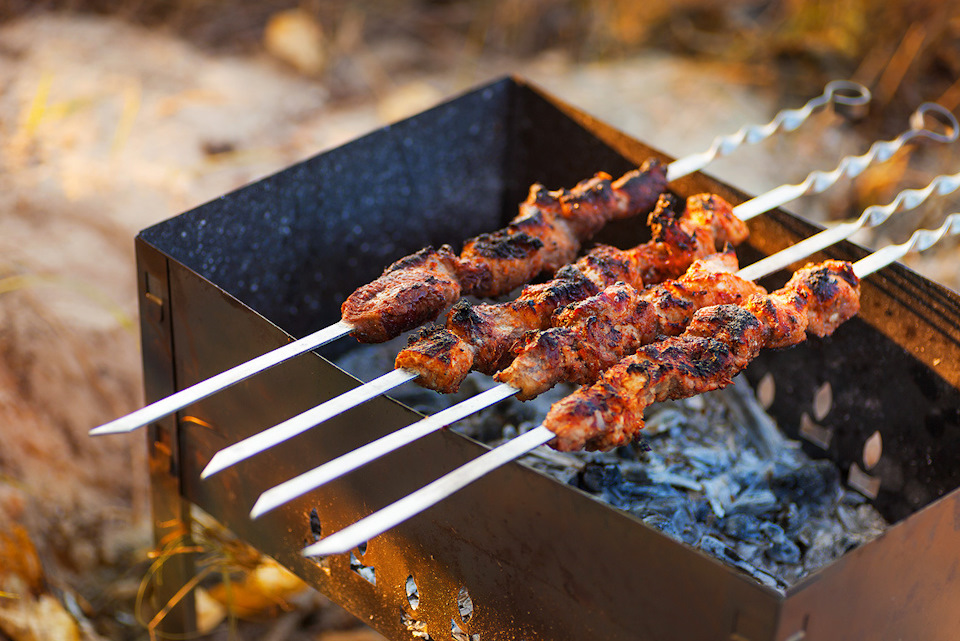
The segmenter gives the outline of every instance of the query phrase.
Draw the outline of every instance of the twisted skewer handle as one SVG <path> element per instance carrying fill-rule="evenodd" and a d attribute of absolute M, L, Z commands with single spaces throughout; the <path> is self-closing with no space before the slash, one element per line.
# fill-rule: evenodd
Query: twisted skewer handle
<path fill-rule="evenodd" d="M 741 269 L 737 274 L 745 279 L 752 280 L 786 267 L 795 262 L 849 237 L 858 230 L 880 225 L 896 212 L 910 210 L 916 208 L 934 194 L 945 195 L 960 189 L 960 172 L 954 174 L 937 176 L 924 189 L 910 189 L 901 191 L 892 202 L 884 206 L 875 205 L 867 208 L 856 221 L 837 225 L 797 243 L 788 248 Z"/>
<path fill-rule="evenodd" d="M 764 125 L 745 125 L 735 133 L 717 137 L 707 151 L 677 160 L 668 166 L 666 175 L 668 182 L 700 170 L 717 158 L 728 155 L 743 144 L 754 144 L 765 140 L 779 131 L 794 131 L 816 111 L 832 103 L 835 110 L 850 118 L 862 117 L 871 98 L 871 93 L 865 86 L 851 81 L 837 80 L 827 84 L 823 93 L 809 101 L 802 108 L 780 110 L 770 122 Z"/>
<path fill-rule="evenodd" d="M 924 229 L 915 231 L 906 242 L 885 247 L 854 263 L 853 267 L 856 274 L 861 279 L 898 260 L 908 253 L 925 251 L 947 236 L 960 234 L 960 212 L 951 214 L 946 218 L 941 226 L 934 230 Z"/>
<path fill-rule="evenodd" d="M 924 138 L 939 142 L 954 142 L 960 134 L 960 125 L 951 112 L 935 103 L 924 103 L 911 116 L 909 129 L 893 140 L 874 142 L 866 153 L 858 156 L 845 156 L 833 171 L 812 171 L 802 183 L 781 186 L 738 206 L 734 211 L 741 220 L 747 220 L 805 195 L 821 193 L 844 177 L 852 178 L 857 176 L 873 163 L 886 161 L 907 143 L 918 138 Z M 940 131 L 927 127 L 928 118 L 944 129 Z"/>

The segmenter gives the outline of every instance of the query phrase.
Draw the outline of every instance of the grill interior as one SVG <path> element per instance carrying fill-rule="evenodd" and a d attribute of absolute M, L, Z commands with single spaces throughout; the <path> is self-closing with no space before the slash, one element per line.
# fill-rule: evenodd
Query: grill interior
<path fill-rule="evenodd" d="M 846 476 L 861 459 L 865 440 L 879 429 L 884 443 L 882 462 L 869 473 L 881 482 L 875 505 L 894 526 L 885 534 L 785 591 L 776 591 L 596 500 L 521 465 L 510 464 L 350 554 L 316 561 L 298 555 L 303 546 L 393 501 L 485 451 L 483 446 L 455 433 L 437 433 L 252 523 L 246 514 L 261 491 L 419 418 L 414 411 L 389 398 L 379 398 L 203 483 L 198 474 L 215 451 L 354 387 L 358 381 L 328 361 L 353 345 L 349 338 L 268 371 L 151 426 L 149 437 L 157 522 L 189 518 L 189 505 L 198 506 L 392 639 L 741 639 L 949 638 L 959 626 L 960 502 L 960 297 L 900 266 L 866 279 L 861 313 L 831 337 L 781 352 L 765 352 L 746 373 L 753 384 L 773 380 L 772 413 L 789 436 L 803 440 L 810 455 L 834 459 Z M 427 244 L 452 243 L 503 226 L 533 182 L 567 187 L 599 170 L 618 176 L 651 155 L 668 158 L 519 79 L 509 77 L 314 158 L 141 232 L 137 239 L 147 400 L 154 400 L 339 319 L 339 304 L 355 287 L 379 275 L 384 265 Z M 742 265 L 819 230 L 783 211 L 754 218 Z M 745 195 L 699 173 L 670 185 L 680 197 L 710 190 L 737 204 Z M 638 219 L 609 226 L 596 240 L 626 247 L 645 239 L 646 226 Z M 845 242 L 829 250 L 830 258 L 857 259 L 866 252 Z M 814 399 L 828 383 L 833 400 L 826 416 L 813 412 Z M 169 567 L 171 586 L 191 573 L 186 563 Z M 833 434 L 825 448 L 812 443 L 817 428 Z M 190 627 L 190 604 L 180 609 L 179 626 Z M 787 279 L 782 273 L 762 283 L 772 289 Z"/>

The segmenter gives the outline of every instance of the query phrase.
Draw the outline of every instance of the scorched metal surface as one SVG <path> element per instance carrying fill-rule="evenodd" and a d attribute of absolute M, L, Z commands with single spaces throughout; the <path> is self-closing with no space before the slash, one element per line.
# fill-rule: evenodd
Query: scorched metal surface
<path fill-rule="evenodd" d="M 377 399 L 203 483 L 198 474 L 215 451 L 358 385 L 358 381 L 324 359 L 350 347 L 350 338 L 275 368 L 151 426 L 149 437 L 158 531 L 198 506 L 392 639 L 593 639 L 774 640 L 876 638 L 952 639 L 960 624 L 960 416 L 960 301 L 956 295 L 896 266 L 866 280 L 861 314 L 830 338 L 761 357 L 747 372 L 754 383 L 770 372 L 777 386 L 772 411 L 792 437 L 826 381 L 834 391 L 831 411 L 820 421 L 835 433 L 826 451 L 810 445 L 811 453 L 832 458 L 846 471 L 860 460 L 865 439 L 879 429 L 884 445 L 877 505 L 895 524 L 886 534 L 780 593 L 571 488 L 517 464 L 504 467 L 430 510 L 369 542 L 365 549 L 318 562 L 299 555 L 303 545 L 346 525 L 486 451 L 483 446 L 452 432 L 437 433 L 256 521 L 246 514 L 262 490 L 419 418 L 415 412 L 386 397 Z M 142 232 L 137 240 L 147 401 L 163 396 L 339 319 L 339 304 L 355 287 L 377 276 L 386 264 L 427 244 L 452 243 L 500 227 L 512 217 L 531 182 L 567 187 L 601 169 L 617 176 L 652 155 L 668 158 L 521 80 L 504 79 L 292 167 Z M 818 229 L 781 211 L 753 220 L 742 263 L 777 250 Z M 710 190 L 737 204 L 744 195 L 699 173 L 670 185 L 681 196 Z M 626 246 L 646 238 L 643 220 L 612 224 L 596 240 Z M 830 249 L 829 257 L 858 258 L 866 253 L 849 243 Z M 191 627 L 190 604 L 170 619 L 170 626 Z M 187 579 L 191 567 L 169 567 L 168 586 Z"/>

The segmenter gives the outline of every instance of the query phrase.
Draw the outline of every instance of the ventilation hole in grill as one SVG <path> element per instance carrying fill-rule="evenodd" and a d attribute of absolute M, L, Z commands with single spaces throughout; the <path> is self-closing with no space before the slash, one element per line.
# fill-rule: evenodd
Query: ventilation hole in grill
<path fill-rule="evenodd" d="M 830 383 L 826 382 L 815 393 L 813 404 L 813 408 L 814 418 L 818 421 L 823 420 L 831 410 L 832 406 L 832 387 Z"/>
<path fill-rule="evenodd" d="M 769 410 L 773 404 L 775 397 L 775 380 L 772 374 L 769 372 L 762 377 L 757 386 L 756 391 L 756 396 L 758 401 L 764 410 Z"/>
<path fill-rule="evenodd" d="M 318 541 L 322 538 L 322 528 L 320 519 L 316 508 L 312 508 L 309 514 L 309 528 L 312 539 L 309 543 L 314 543 Z"/>
<path fill-rule="evenodd" d="M 461 587 L 458 592 L 457 601 L 458 608 L 462 621 L 467 622 L 469 621 L 473 614 L 474 608 L 472 600 L 466 588 L 465 587 Z"/>
<path fill-rule="evenodd" d="M 422 639 L 425 641 L 433 641 L 427 631 L 427 626 L 426 622 L 415 618 L 405 612 L 401 612 L 401 624 L 411 635 L 414 639 Z"/>
<path fill-rule="evenodd" d="M 880 459 L 882 454 L 882 438 L 879 431 L 875 431 L 866 441 L 864 445 L 862 456 L 865 470 L 869 471 L 876 466 Z"/>
<path fill-rule="evenodd" d="M 350 557 L 350 566 L 352 570 L 364 579 L 373 585 L 376 585 L 376 579 L 375 568 L 362 563 L 355 552 L 351 552 Z M 357 548 L 362 557 L 366 549 L 366 543 L 362 547 Z"/>
<path fill-rule="evenodd" d="M 457 623 L 454 619 L 451 619 L 451 635 L 454 641 L 480 641 L 480 634 L 467 634 Z"/>
<path fill-rule="evenodd" d="M 405 589 L 407 600 L 412 610 L 416 610 L 418 608 L 420 599 L 419 594 L 418 587 L 413 576 L 411 575 L 406 578 Z"/>
<path fill-rule="evenodd" d="M 803 413 L 800 422 L 799 433 L 802 438 L 825 450 L 829 449 L 833 434 L 833 429 L 819 425 L 810 418 L 808 414 Z"/>
<path fill-rule="evenodd" d="M 308 517 L 308 530 L 303 542 L 305 547 L 319 541 L 322 537 L 322 526 L 317 509 L 314 508 L 310 510 Z M 329 560 L 327 557 L 310 557 L 311 560 L 327 574 L 331 572 Z"/>
<path fill-rule="evenodd" d="M 881 478 L 872 476 L 861 470 L 859 466 L 854 461 L 849 468 L 847 482 L 848 486 L 856 490 L 868 498 L 873 499 L 877 498 L 881 483 Z"/>

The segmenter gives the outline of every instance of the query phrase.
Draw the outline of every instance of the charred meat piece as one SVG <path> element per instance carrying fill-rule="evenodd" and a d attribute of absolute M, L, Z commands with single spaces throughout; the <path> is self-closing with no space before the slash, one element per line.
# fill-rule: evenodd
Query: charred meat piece
<path fill-rule="evenodd" d="M 731 250 L 698 260 L 678 279 L 662 283 L 641 292 L 622 282 L 606 288 L 598 294 L 557 312 L 551 328 L 538 332 L 530 332 L 513 347 L 516 357 L 509 366 L 495 376 L 496 380 L 518 387 L 520 400 L 533 398 L 561 382 L 592 384 L 602 372 L 639 348 L 664 335 L 677 335 L 684 331 L 696 310 L 709 305 L 741 304 L 754 294 L 766 292 L 762 287 L 734 275 L 738 265 L 735 253 Z"/>
<path fill-rule="evenodd" d="M 341 311 L 343 319 L 355 327 L 353 334 L 360 342 L 373 343 L 383 342 L 397 336 L 408 329 L 434 320 L 441 310 L 460 295 L 460 286 L 456 275 L 457 257 L 448 245 L 436 249 L 428 247 L 389 266 L 378 279 L 357 289 L 343 304 Z"/>
<path fill-rule="evenodd" d="M 396 361 L 396 367 L 421 372 L 421 377 L 428 376 L 422 383 L 432 389 L 446 389 L 459 385 L 460 380 L 450 380 L 465 368 L 469 370 L 473 360 L 473 352 L 455 336 L 438 326 L 430 326 L 419 330 L 410 336 L 409 342 L 417 348 L 401 350 Z"/>
<path fill-rule="evenodd" d="M 543 425 L 558 435 L 550 444 L 558 450 L 609 449 L 630 442 L 644 425 L 643 414 L 646 407 L 657 401 L 687 397 L 726 386 L 765 347 L 783 348 L 803 341 L 807 332 L 826 336 L 859 311 L 859 280 L 848 262 L 827 261 L 818 265 L 810 265 L 798 271 L 787 285 L 769 295 L 752 295 L 744 305 L 716 305 L 697 310 L 685 333 L 646 346 L 609 369 L 591 386 L 583 388 L 552 406 Z"/>
<path fill-rule="evenodd" d="M 543 272 L 552 272 L 575 259 L 583 242 L 611 219 L 628 217 L 651 211 L 666 186 L 665 166 L 656 159 L 652 159 L 612 183 L 609 176 L 601 173 L 569 190 L 548 191 L 538 184 L 534 186 L 516 218 L 504 229 L 467 240 L 459 257 L 445 246 L 440 251 L 429 248 L 394 263 L 376 280 L 358 289 L 341 305 L 342 320 L 354 327 L 353 335 L 363 342 L 382 342 L 435 318 L 462 295 L 493 297 L 508 293 Z"/>

